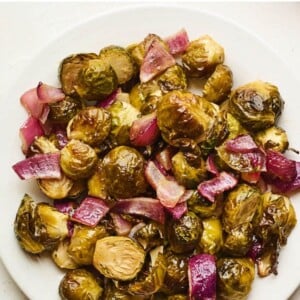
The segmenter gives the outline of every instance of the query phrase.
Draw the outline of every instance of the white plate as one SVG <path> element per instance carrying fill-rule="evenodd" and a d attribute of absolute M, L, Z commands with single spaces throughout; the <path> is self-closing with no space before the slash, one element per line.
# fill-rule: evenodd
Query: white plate
<path fill-rule="evenodd" d="M 208 33 L 225 48 L 226 64 L 230 66 L 233 72 L 235 86 L 259 79 L 271 82 L 279 87 L 282 96 L 286 103 L 284 112 L 280 123 L 288 132 L 291 147 L 300 149 L 300 131 L 298 123 L 298 113 L 300 109 L 299 94 L 298 90 L 299 84 L 284 64 L 282 60 L 275 55 L 270 48 L 258 38 L 236 24 L 222 18 L 199 11 L 177 6 L 143 6 L 107 13 L 82 24 L 63 34 L 45 48 L 30 64 L 16 83 L 13 90 L 7 95 L 6 114 L 1 116 L 1 137 L 2 141 L 1 154 L 5 153 L 5 159 L 2 163 L 1 172 L 1 232 L 1 255 L 6 266 L 12 276 L 20 287 L 30 299 L 59 299 L 58 292 L 58 286 L 63 273 L 55 267 L 51 261 L 44 257 L 32 258 L 21 250 L 14 236 L 13 229 L 13 223 L 16 211 L 25 192 L 29 193 L 35 199 L 41 199 L 41 195 L 34 182 L 28 182 L 20 181 L 10 167 L 23 158 L 20 148 L 20 141 L 18 135 L 18 129 L 25 119 L 26 115 L 18 100 L 21 94 L 41 81 L 51 84 L 58 85 L 57 75 L 58 65 L 63 58 L 72 53 L 85 52 L 97 52 L 100 48 L 112 44 L 125 45 L 142 40 L 147 33 L 156 33 L 164 37 L 169 35 L 184 27 L 192 39 Z M 265 299 L 280 300 L 288 298 L 297 286 L 300 280 L 300 261 L 299 257 L 300 241 L 300 225 L 297 225 L 289 238 L 287 246 L 282 249 L 279 259 L 278 276 L 269 276 L 268 278 L 255 280 L 249 299 L 254 300 L 261 300 Z M 292 199 L 296 210 L 300 216 L 300 196 L 296 195 Z"/>

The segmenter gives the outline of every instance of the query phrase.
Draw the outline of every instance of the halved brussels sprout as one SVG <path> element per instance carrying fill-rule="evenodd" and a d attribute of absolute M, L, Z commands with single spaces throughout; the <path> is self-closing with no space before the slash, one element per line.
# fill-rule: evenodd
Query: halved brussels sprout
<path fill-rule="evenodd" d="M 246 224 L 251 222 L 255 214 L 261 198 L 260 192 L 255 188 L 249 185 L 245 184 L 240 184 L 232 190 L 228 195 L 225 201 L 224 209 L 222 219 L 223 227 L 225 231 L 230 232 L 234 228 L 246 223 Z"/>
<path fill-rule="evenodd" d="M 217 289 L 218 299 L 227 300 L 245 300 L 250 291 L 252 283 L 254 279 L 255 273 L 255 268 L 254 264 L 252 260 L 248 258 L 222 258 L 217 261 L 217 274 L 218 272 Z"/>
<path fill-rule="evenodd" d="M 39 136 L 41 137 L 36 137 L 30 147 L 30 153 L 33 154 L 39 154 L 54 153 L 59 151 L 59 150 L 52 141 L 45 136 Z"/>
<path fill-rule="evenodd" d="M 215 68 L 215 69 L 213 73 L 208 79 L 205 84 L 203 90 L 203 96 L 204 96 L 206 100 L 211 101 L 209 102 L 219 103 L 225 100 L 229 95 L 233 84 L 232 73 L 229 67 L 225 65 L 221 64 Z"/>
<path fill-rule="evenodd" d="M 257 132 L 255 136 L 255 141 L 259 144 L 265 149 L 269 149 L 280 152 L 284 153 L 287 149 L 289 145 L 288 138 L 286 132 L 286 131 L 281 128 L 276 126 L 271 127 L 261 131 Z"/>
<path fill-rule="evenodd" d="M 182 293 L 186 293 L 188 289 L 188 276 L 187 272 L 188 268 L 188 255 L 182 255 L 173 253 L 170 249 L 167 249 L 165 253 L 167 268 L 164 280 L 164 283 L 161 290 L 167 294 Z"/>
<path fill-rule="evenodd" d="M 268 128 L 275 125 L 283 109 L 284 104 L 277 87 L 269 83 L 261 81 L 255 81 L 244 85 L 234 90 L 229 98 L 228 107 L 229 112 L 248 130 L 254 132 Z"/>
<path fill-rule="evenodd" d="M 202 77 L 212 73 L 217 65 L 223 63 L 224 59 L 224 48 L 220 45 L 208 35 L 203 36 L 190 42 L 185 52 L 182 56 L 183 67 L 189 76 L 194 77 Z"/>
<path fill-rule="evenodd" d="M 93 258 L 93 264 L 96 269 L 107 278 L 124 281 L 130 280 L 136 277 L 136 276 L 143 266 L 145 258 L 145 253 L 141 246 L 128 237 L 114 236 L 110 236 L 97 240 Z"/>
<path fill-rule="evenodd" d="M 78 140 L 72 140 L 68 142 L 68 143 L 61 151 L 60 165 L 64 173 L 70 178 L 75 180 L 89 177 L 92 173 L 95 166 L 97 162 L 97 155 L 94 149 L 88 145 Z"/>
<path fill-rule="evenodd" d="M 93 261 L 93 256 L 97 240 L 107 236 L 107 232 L 103 226 L 97 226 L 92 228 L 87 226 L 75 224 L 74 228 L 67 251 L 70 257 L 79 265 L 91 265 Z"/>
<path fill-rule="evenodd" d="M 90 106 L 78 112 L 69 122 L 67 128 L 67 135 L 70 140 L 75 139 L 80 140 L 90 145 L 96 145 L 102 143 L 108 136 L 110 132 L 111 126 L 111 118 L 110 113 L 106 110 L 102 108 L 98 107 L 92 107 Z"/>
<path fill-rule="evenodd" d="M 99 300 L 103 292 L 103 288 L 100 285 L 96 277 L 90 272 L 84 269 L 76 269 L 68 271 L 62 279 L 59 286 L 59 293 L 60 297 L 64 300 Z"/>
<path fill-rule="evenodd" d="M 119 84 L 124 84 L 129 81 L 136 75 L 137 71 L 137 69 L 134 61 L 129 52 L 125 49 L 119 46 L 115 46 L 113 45 L 101 49 L 99 54 L 99 58 L 102 59 L 111 65 L 116 74 L 118 81 Z"/>
<path fill-rule="evenodd" d="M 99 160 L 96 167 L 94 172 L 91 177 L 90 176 L 87 183 L 88 185 L 88 194 L 91 196 L 97 197 L 102 199 L 106 199 L 107 197 L 107 192 L 105 174 L 102 162 L 103 161 Z"/>
<path fill-rule="evenodd" d="M 51 122 L 56 123 L 63 124 L 67 124 L 84 106 L 83 102 L 79 99 L 74 98 L 69 96 L 66 96 L 64 100 L 55 102 L 50 104 L 49 105 L 49 113 L 48 118 Z"/>
<path fill-rule="evenodd" d="M 200 159 L 198 159 L 199 163 L 198 165 L 193 166 L 190 164 L 182 151 L 178 151 L 172 158 L 172 170 L 176 179 L 177 180 L 179 184 L 183 185 L 187 188 L 192 189 L 192 188 L 196 188 L 199 183 L 206 178 L 207 173 L 205 160 L 200 157 Z"/>
<path fill-rule="evenodd" d="M 240 135 L 244 134 L 248 134 L 248 132 L 241 124 L 231 113 L 227 112 L 226 115 L 227 124 L 228 134 L 228 139 L 232 139 Z"/>
<path fill-rule="evenodd" d="M 175 146 L 179 146 L 189 140 L 199 143 L 208 137 L 215 125 L 217 111 L 215 105 L 214 105 L 203 98 L 186 91 L 178 91 L 174 90 L 164 95 L 158 105 L 157 110 L 157 122 L 164 140 L 171 145 Z"/>
<path fill-rule="evenodd" d="M 202 253 L 206 253 L 214 255 L 218 253 L 222 248 L 223 244 L 223 236 L 222 225 L 220 219 L 216 218 L 207 218 L 202 220 L 203 231 L 201 237 L 199 241 L 199 248 Z"/>
<path fill-rule="evenodd" d="M 195 213 L 189 211 L 178 220 L 173 220 L 168 224 L 167 228 L 168 242 L 169 240 L 171 250 L 176 253 L 181 253 L 192 252 L 196 247 L 199 239 L 202 233 L 202 225 L 199 219 Z"/>
<path fill-rule="evenodd" d="M 105 174 L 107 191 L 112 197 L 119 198 L 127 198 L 136 196 L 141 194 L 145 192 L 147 188 L 146 180 L 144 174 L 144 159 L 142 155 L 135 149 L 131 147 L 125 146 L 118 146 L 111 150 L 103 159 L 103 169 Z"/>
<path fill-rule="evenodd" d="M 93 53 L 83 53 L 81 54 L 74 54 L 67 57 L 61 62 L 59 73 L 60 75 L 60 80 L 62 87 L 63 91 L 66 95 L 73 96 L 78 96 L 76 91 L 76 87 L 78 83 L 81 71 L 87 66 L 89 60 L 98 58 L 97 54 Z"/>
<path fill-rule="evenodd" d="M 45 250 L 45 246 L 37 240 L 35 239 L 34 234 L 34 229 L 33 225 L 34 217 L 34 213 L 36 206 L 36 204 L 28 194 L 25 194 L 22 200 L 18 209 L 14 223 L 14 229 L 15 235 L 21 247 L 27 252 L 33 254 L 39 254 Z"/>
<path fill-rule="evenodd" d="M 59 268 L 66 269 L 77 269 L 79 266 L 70 256 L 67 251 L 69 246 L 69 239 L 64 239 L 66 240 L 62 240 L 57 246 L 52 253 L 51 257 L 54 262 Z"/>
<path fill-rule="evenodd" d="M 116 100 L 107 110 L 111 113 L 111 127 L 110 138 L 113 144 L 120 145 L 129 145 L 130 143 L 129 133 L 132 123 L 140 116 L 140 112 L 133 106 L 129 103 L 122 101 Z"/>
<path fill-rule="evenodd" d="M 45 246 L 45 248 L 51 250 L 61 241 L 67 237 L 69 233 L 68 224 L 67 225 L 68 219 L 68 215 L 63 213 L 62 213 L 48 203 L 39 203 L 35 206 L 33 224 L 34 228 L 34 235 L 35 239 Z"/>

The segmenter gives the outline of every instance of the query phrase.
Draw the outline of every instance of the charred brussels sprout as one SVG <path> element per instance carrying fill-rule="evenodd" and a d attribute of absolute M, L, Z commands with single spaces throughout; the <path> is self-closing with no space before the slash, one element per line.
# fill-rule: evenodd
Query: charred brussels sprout
<path fill-rule="evenodd" d="M 261 145 L 264 149 L 269 149 L 280 152 L 285 152 L 287 149 L 289 145 L 288 138 L 286 132 L 286 131 L 281 128 L 274 126 L 271 127 L 266 129 L 258 132 L 256 133 L 255 138 L 256 142 Z"/>
<path fill-rule="evenodd" d="M 129 133 L 132 123 L 140 116 L 140 112 L 133 106 L 129 103 L 122 101 L 116 101 L 110 106 L 108 110 L 111 114 L 111 127 L 110 138 L 113 144 L 120 145 L 126 145 L 130 144 Z"/>
<path fill-rule="evenodd" d="M 95 166 L 97 162 L 97 155 L 94 149 L 88 145 L 78 140 L 71 140 L 61 151 L 60 165 L 64 173 L 70 178 L 75 180 L 89 177 L 92 173 Z"/>
<path fill-rule="evenodd" d="M 172 157 L 172 169 L 175 177 L 178 182 L 188 188 L 193 189 L 191 188 L 196 188 L 200 181 L 204 180 L 206 176 L 206 166 L 205 162 L 201 157 L 199 160 L 199 164 L 192 166 L 188 161 L 185 156 L 183 152 L 180 151 Z"/>
<path fill-rule="evenodd" d="M 186 51 L 182 56 L 183 66 L 189 76 L 196 77 L 202 77 L 212 73 L 217 65 L 223 63 L 224 59 L 224 50 L 222 46 L 221 46 L 209 36 L 206 35 L 190 42 Z"/>
<path fill-rule="evenodd" d="M 119 46 L 109 46 L 102 49 L 101 50 L 99 54 L 99 58 L 102 59 L 111 65 L 116 74 L 118 81 L 119 84 L 124 84 L 129 81 L 136 75 L 137 71 L 137 69 L 134 61 L 129 52 L 125 49 Z"/>
<path fill-rule="evenodd" d="M 233 116 L 238 119 L 245 128 L 254 132 L 268 128 L 276 124 L 278 118 L 282 112 L 284 103 L 281 97 L 277 87 L 269 83 L 260 81 L 255 81 L 242 86 L 234 90 L 231 95 L 228 104 L 228 109 Z"/>
<path fill-rule="evenodd" d="M 93 228 L 87 226 L 81 225 L 74 225 L 74 229 L 67 252 L 72 259 L 79 265 L 91 265 L 93 261 L 93 256 L 97 240 L 102 238 L 106 236 L 107 232 L 103 226 L 97 226 Z"/>
<path fill-rule="evenodd" d="M 219 299 L 226 300 L 242 300 L 246 298 L 250 291 L 252 283 L 254 279 L 255 273 L 255 269 L 254 264 L 251 259 L 245 258 L 222 258 L 217 261 L 217 271 L 218 275 L 217 286 L 217 291 Z"/>
<path fill-rule="evenodd" d="M 99 284 L 96 277 L 90 272 L 84 269 L 77 269 L 75 270 L 71 270 L 67 272 L 61 281 L 59 287 L 59 294 L 63 300 L 99 300 L 103 292 L 103 288 Z"/>
<path fill-rule="evenodd" d="M 87 107 L 79 112 L 72 118 L 68 124 L 67 131 L 67 135 L 69 139 L 75 139 L 80 140 L 90 145 L 95 145 L 99 144 L 105 140 L 110 133 L 111 125 L 111 117 L 109 112 L 102 108 L 98 107 Z"/>
<path fill-rule="evenodd" d="M 199 247 L 201 251 L 201 252 L 211 254 L 213 255 L 218 253 L 221 249 L 223 245 L 223 236 L 222 225 L 220 220 L 216 218 L 207 218 L 202 220 L 203 231 L 201 237 L 199 241 Z"/>
<path fill-rule="evenodd" d="M 176 253 L 184 253 L 193 251 L 197 245 L 199 239 L 202 233 L 202 225 L 199 218 L 193 212 L 189 212 L 184 215 L 178 220 L 172 220 L 168 226 L 167 230 L 168 234 L 168 242 L 169 240 L 171 250 Z"/>
<path fill-rule="evenodd" d="M 162 289 L 163 292 L 167 294 L 182 293 L 187 292 L 188 288 L 188 276 L 187 272 L 188 268 L 188 258 L 186 255 L 182 255 L 174 253 L 168 248 L 165 254 L 167 266 L 164 282 Z"/>
<path fill-rule="evenodd" d="M 209 102 L 219 103 L 223 101 L 227 98 L 230 93 L 233 84 L 232 73 L 229 67 L 221 64 L 219 65 L 218 65 L 213 73 L 208 79 L 205 84 L 203 90 L 203 94 L 206 100 L 211 101 Z"/>
<path fill-rule="evenodd" d="M 144 263 L 145 257 L 145 253 L 143 249 L 135 242 L 131 239 L 126 237 L 116 236 L 110 236 L 98 240 L 96 243 L 96 247 L 94 253 L 93 260 L 93 264 L 96 269 L 107 278 L 124 281 L 130 280 L 136 277 L 136 276 L 141 269 Z"/>
<path fill-rule="evenodd" d="M 52 121 L 50 122 L 61 124 L 66 124 L 82 109 L 84 105 L 80 99 L 78 99 L 68 96 L 66 96 L 64 100 L 49 104 L 50 111 L 49 112 L 48 119 Z"/>
<path fill-rule="evenodd" d="M 255 214 L 260 201 L 261 201 L 260 194 L 257 189 L 249 185 L 245 184 L 240 184 L 231 191 L 228 195 L 225 201 L 223 216 L 222 220 L 225 231 L 229 232 L 232 229 L 236 227 L 245 223 L 250 223 L 252 220 Z"/>
<path fill-rule="evenodd" d="M 144 160 L 142 155 L 135 149 L 130 147 L 124 146 L 118 146 L 110 151 L 103 159 L 103 167 L 106 179 L 106 184 L 108 193 L 113 197 L 118 198 L 127 198 L 136 196 L 141 194 L 146 191 L 147 185 L 144 175 Z"/>
<path fill-rule="evenodd" d="M 163 96 L 158 105 L 157 112 L 157 120 L 163 139 L 168 143 L 174 146 L 179 146 L 188 139 L 198 143 L 205 140 L 209 135 L 215 124 L 216 109 L 214 105 L 206 100 L 189 92 L 183 91 L 171 91 Z"/>
<path fill-rule="evenodd" d="M 36 204 L 29 195 L 25 194 L 18 209 L 14 223 L 14 231 L 17 239 L 21 247 L 27 252 L 33 254 L 37 254 L 42 252 L 45 250 L 45 246 L 34 238 L 34 229 L 33 225 L 34 217 L 34 213 L 36 206 Z"/>
<path fill-rule="evenodd" d="M 58 243 L 67 237 L 69 233 L 67 221 L 68 221 L 68 215 L 60 212 L 52 206 L 46 203 L 37 203 L 34 213 L 34 235 L 35 239 L 45 246 L 45 248 L 50 250 L 54 248 Z"/>
<path fill-rule="evenodd" d="M 94 53 L 85 53 L 87 54 L 81 53 L 83 54 L 75 54 L 65 58 L 61 63 L 59 72 L 60 74 L 60 79 L 62 87 L 63 90 L 66 95 L 73 96 L 78 96 L 77 92 L 76 91 L 76 87 L 77 87 L 82 69 L 86 67 L 90 59 L 96 59 L 98 56 Z"/>

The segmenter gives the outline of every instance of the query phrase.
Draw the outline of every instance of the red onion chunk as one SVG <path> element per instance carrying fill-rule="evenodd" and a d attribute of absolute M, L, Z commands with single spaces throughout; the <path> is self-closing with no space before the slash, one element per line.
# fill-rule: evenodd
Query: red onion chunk
<path fill-rule="evenodd" d="M 180 219 L 187 211 L 187 203 L 185 202 L 180 202 L 173 208 L 169 208 L 165 207 L 166 211 L 175 219 Z"/>
<path fill-rule="evenodd" d="M 261 242 L 258 238 L 259 237 L 253 236 L 252 244 L 251 244 L 250 248 L 247 253 L 247 257 L 250 257 L 255 263 L 256 261 L 262 252 L 263 248 L 262 240 Z"/>
<path fill-rule="evenodd" d="M 215 175 L 219 175 L 219 171 L 215 163 L 214 159 L 214 155 L 210 154 L 207 158 L 206 163 L 206 169 L 211 173 Z"/>
<path fill-rule="evenodd" d="M 75 211 L 71 218 L 74 221 L 91 227 L 95 227 L 99 222 L 106 214 L 109 210 L 109 206 L 102 199 L 91 197 L 86 197 Z"/>
<path fill-rule="evenodd" d="M 145 171 L 145 175 L 148 182 L 153 188 L 156 191 L 157 197 L 160 201 L 162 205 L 166 207 L 171 208 L 175 207 L 177 203 L 178 203 L 185 192 L 185 188 L 177 183 L 174 179 L 166 177 L 159 169 L 153 161 L 149 161 L 146 167 Z"/>
<path fill-rule="evenodd" d="M 76 206 L 75 202 L 67 200 L 54 200 L 53 203 L 53 205 L 57 210 L 70 216 L 74 213 L 75 210 L 77 205 Z"/>
<path fill-rule="evenodd" d="M 56 145 L 60 150 L 65 147 L 68 142 L 67 134 L 65 130 L 59 129 L 55 129 L 51 131 L 54 133 L 56 137 L 57 145 Z"/>
<path fill-rule="evenodd" d="M 143 60 L 140 70 L 140 81 L 143 83 L 149 81 L 157 75 L 161 73 L 171 66 L 175 65 L 176 62 L 174 58 L 164 47 L 160 41 L 154 39 L 150 45 L 146 54 Z"/>
<path fill-rule="evenodd" d="M 50 153 L 48 154 L 37 154 L 33 156 L 16 163 L 12 167 L 17 174 L 22 180 L 26 179 L 49 179 L 54 178 L 52 179 L 57 179 L 61 178 L 60 159 L 60 153 Z"/>
<path fill-rule="evenodd" d="M 204 197 L 208 199 L 209 201 L 214 202 L 216 196 L 226 191 L 231 189 L 235 186 L 237 185 L 238 181 L 234 176 L 228 173 L 223 171 L 217 176 L 212 179 L 203 182 L 199 184 L 197 188 L 199 193 Z"/>
<path fill-rule="evenodd" d="M 171 147 L 168 146 L 161 151 L 156 154 L 155 158 L 158 162 L 164 169 L 166 171 L 170 171 L 172 168 L 172 156 L 173 152 L 171 148 Z"/>
<path fill-rule="evenodd" d="M 30 146 L 36 137 L 38 137 L 44 135 L 44 131 L 40 123 L 40 121 L 32 116 L 29 116 L 29 117 L 21 127 L 19 131 L 19 133 L 22 143 L 22 150 L 24 154 L 26 154 Z"/>
<path fill-rule="evenodd" d="M 114 226 L 115 232 L 116 230 L 117 235 L 122 236 L 127 236 L 130 232 L 132 228 L 132 224 L 128 221 L 123 218 L 118 214 L 114 213 L 110 213 Z"/>
<path fill-rule="evenodd" d="M 47 117 L 49 110 L 49 108 L 47 104 L 41 102 L 38 97 L 37 92 L 37 88 L 34 88 L 27 91 L 22 95 L 20 99 L 21 103 L 28 113 L 29 114 L 35 118 L 40 120 L 40 117 L 44 124 L 44 122 L 46 117 Z"/>
<path fill-rule="evenodd" d="M 164 208 L 158 199 L 143 197 L 135 197 L 137 198 L 121 199 L 119 200 L 112 209 L 112 212 L 117 213 L 121 213 L 138 215 L 146 217 L 158 222 L 164 225 L 165 217 Z"/>
<path fill-rule="evenodd" d="M 121 89 L 119 88 L 118 88 L 109 95 L 103 100 L 100 101 L 97 105 L 98 107 L 107 108 L 111 106 L 116 100 L 119 93 L 121 93 Z"/>
<path fill-rule="evenodd" d="M 282 154 L 279 152 L 271 150 L 267 150 L 266 160 L 266 164 L 267 172 L 268 174 L 281 179 L 283 181 L 289 182 L 294 180 L 296 177 L 297 173 L 296 166 L 296 162 L 287 158 Z"/>
<path fill-rule="evenodd" d="M 160 132 L 157 123 L 156 111 L 152 113 L 147 115 L 145 115 L 138 119 L 134 121 L 130 129 L 130 140 L 132 145 L 137 146 L 147 146 L 153 144 L 158 139 Z"/>
<path fill-rule="evenodd" d="M 216 299 L 216 292 L 217 272 L 215 258 L 213 255 L 207 254 L 198 254 L 193 256 L 189 259 L 188 266 L 189 290 L 189 299 L 194 300 L 211 300 Z"/>
<path fill-rule="evenodd" d="M 174 34 L 166 38 L 165 40 L 169 47 L 170 51 L 171 54 L 174 55 L 180 54 L 184 52 L 187 48 L 189 44 L 189 38 L 187 33 L 185 29 L 181 29 L 181 30 Z"/>
<path fill-rule="evenodd" d="M 40 81 L 37 87 L 37 92 L 38 100 L 42 103 L 53 103 L 64 100 L 65 99 L 65 95 L 62 90 L 61 88 L 54 87 L 41 82 Z"/>
<path fill-rule="evenodd" d="M 248 153 L 258 149 L 258 147 L 250 135 L 240 135 L 235 138 L 227 141 L 225 145 L 226 145 L 226 149 L 231 152 L 242 153 Z"/>

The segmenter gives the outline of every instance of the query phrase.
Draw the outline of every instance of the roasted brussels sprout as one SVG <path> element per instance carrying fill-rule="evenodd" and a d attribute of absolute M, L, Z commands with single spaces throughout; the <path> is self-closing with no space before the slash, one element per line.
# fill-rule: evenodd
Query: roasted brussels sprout
<path fill-rule="evenodd" d="M 103 292 L 103 288 L 99 284 L 96 277 L 90 272 L 84 269 L 77 269 L 68 271 L 62 279 L 59 286 L 59 294 L 63 300 L 99 300 Z"/>
<path fill-rule="evenodd" d="M 205 84 L 203 90 L 203 96 L 204 96 L 206 100 L 211 101 L 209 102 L 219 103 L 225 100 L 229 95 L 233 84 L 232 73 L 229 67 L 225 65 L 221 64 L 215 68 L 215 69 L 213 73 L 208 79 Z"/>
<path fill-rule="evenodd" d="M 33 254 L 37 254 L 42 252 L 45 250 L 45 246 L 34 238 L 34 229 L 33 225 L 34 217 L 34 213 L 36 206 L 36 204 L 29 195 L 25 194 L 18 209 L 14 223 L 14 231 L 17 239 L 21 247 L 27 252 Z"/>
<path fill-rule="evenodd" d="M 277 87 L 269 83 L 260 81 L 255 81 L 242 86 L 234 90 L 229 98 L 228 107 L 229 112 L 248 130 L 254 132 L 268 128 L 276 124 L 278 118 L 282 112 L 284 103 L 281 97 Z"/>
<path fill-rule="evenodd" d="M 188 296 L 187 295 L 179 294 L 175 294 L 177 295 L 172 295 L 167 297 L 167 300 L 188 300 Z"/>
<path fill-rule="evenodd" d="M 171 220 L 170 224 L 168 224 L 167 232 L 168 238 L 170 245 L 171 250 L 176 253 L 180 254 L 181 253 L 192 252 L 196 247 L 199 239 L 202 233 L 202 225 L 197 215 L 190 211 L 184 215 L 178 220 Z"/>
<path fill-rule="evenodd" d="M 228 134 L 227 139 L 232 139 L 240 135 L 244 134 L 248 134 L 248 132 L 235 117 L 231 114 L 227 112 L 226 115 L 227 124 Z"/>
<path fill-rule="evenodd" d="M 158 223 L 154 222 L 150 222 L 138 230 L 134 233 L 133 238 L 147 251 L 153 248 L 162 244 L 163 244 L 163 237 L 164 239 L 163 231 L 161 227 Z"/>
<path fill-rule="evenodd" d="M 79 112 L 72 118 L 68 124 L 67 129 L 67 135 L 70 140 L 73 139 L 81 140 L 87 144 L 94 146 L 104 141 L 108 136 L 110 132 L 111 126 L 111 118 L 110 113 L 106 110 L 102 108 L 98 107 L 90 107 L 83 109 Z"/>
<path fill-rule="evenodd" d="M 77 54 L 71 55 L 65 58 L 61 63 L 59 72 L 60 74 L 60 80 L 62 87 L 63 91 L 66 95 L 73 96 L 78 96 L 76 89 L 83 67 L 84 69 L 87 65 L 89 60 L 98 58 L 97 54 L 93 53 L 83 53 L 81 54 Z"/>
<path fill-rule="evenodd" d="M 112 119 L 111 120 L 111 127 L 110 138 L 113 144 L 120 145 L 130 145 L 129 133 L 132 123 L 140 116 L 140 112 L 133 106 L 129 103 L 122 101 L 117 100 L 111 105 L 108 110 L 111 114 Z"/>
<path fill-rule="evenodd" d="M 222 46 L 221 46 L 209 36 L 206 35 L 190 42 L 185 52 L 182 56 L 183 67 L 189 76 L 196 77 L 202 77 L 211 74 L 214 70 L 217 65 L 223 63 L 224 59 L 224 50 Z"/>
<path fill-rule="evenodd" d="M 66 124 L 84 107 L 84 103 L 79 99 L 68 96 L 66 96 L 64 100 L 55 102 L 50 104 L 49 105 L 49 113 L 48 118 L 51 122 L 61 124 Z"/>
<path fill-rule="evenodd" d="M 259 191 L 255 188 L 247 184 L 240 184 L 231 191 L 226 198 L 224 208 L 222 220 L 224 230 L 229 233 L 232 229 L 245 223 L 250 223 L 252 220 L 255 214 L 261 198 Z"/>
<path fill-rule="evenodd" d="M 75 180 L 89 177 L 92 173 L 97 163 L 97 155 L 94 149 L 88 145 L 78 140 L 72 139 L 68 143 L 61 151 L 60 165 L 64 173 L 70 178 Z"/>
<path fill-rule="evenodd" d="M 179 146 L 187 140 L 191 140 L 197 143 L 206 140 L 215 124 L 216 116 L 216 109 L 214 105 L 203 98 L 186 91 L 171 91 L 162 97 L 157 109 L 157 122 L 164 140 L 171 145 L 175 146 Z"/>
<path fill-rule="evenodd" d="M 105 174 L 107 191 L 112 197 L 119 198 L 127 198 L 136 196 L 141 194 L 146 191 L 147 186 L 145 177 L 144 176 L 144 161 L 143 157 L 136 149 L 126 146 L 118 146 L 111 150 L 103 159 L 103 169 Z M 123 183 L 126 182 L 126 185 Z"/>
<path fill-rule="evenodd" d="M 257 132 L 255 136 L 255 141 L 265 149 L 269 149 L 280 152 L 284 153 L 287 149 L 289 145 L 288 138 L 286 132 L 286 131 L 281 128 L 276 126 L 271 127 L 261 131 Z"/>
<path fill-rule="evenodd" d="M 258 226 L 256 229 L 256 233 L 265 243 L 274 237 L 274 236 L 278 238 L 280 245 L 285 245 L 288 237 L 291 232 L 295 226 L 297 222 L 294 208 L 290 200 L 287 196 L 280 195 L 271 193 L 272 192 L 267 192 L 262 195 L 262 216 Z"/>
<path fill-rule="evenodd" d="M 69 246 L 67 250 L 70 257 L 79 265 L 91 265 L 93 261 L 93 256 L 97 240 L 107 236 L 107 232 L 103 226 L 97 226 L 93 228 L 87 226 L 75 224 L 72 236 L 71 237 Z"/>
<path fill-rule="evenodd" d="M 47 203 L 38 203 L 34 211 L 34 220 L 33 218 L 34 226 L 34 235 L 35 239 L 45 246 L 45 248 L 51 250 L 61 241 L 67 237 L 69 233 L 68 226 L 67 221 L 68 223 L 68 215 L 60 212 L 54 207 Z"/>
<path fill-rule="evenodd" d="M 105 174 L 103 167 L 102 161 L 100 160 L 99 160 L 96 167 L 94 172 L 91 177 L 90 176 L 87 183 L 88 185 L 88 194 L 91 196 L 97 197 L 102 199 L 106 199 L 107 197 L 107 192 Z"/>
<path fill-rule="evenodd" d="M 54 153 L 59 151 L 59 150 L 52 141 L 48 138 L 44 136 L 39 136 L 41 137 L 36 137 L 30 147 L 30 154 L 34 155 L 35 154 L 39 154 L 45 153 L 43 154 L 50 153 Z"/>
<path fill-rule="evenodd" d="M 223 243 L 223 236 L 222 225 L 220 219 L 216 218 L 207 218 L 202 220 L 203 231 L 198 245 L 201 252 L 210 254 L 215 255 L 222 249 Z"/>
<path fill-rule="evenodd" d="M 183 152 L 179 151 L 172 158 L 172 169 L 175 177 L 178 183 L 185 186 L 185 187 L 190 189 L 195 188 L 196 188 L 199 183 L 206 178 L 207 173 L 205 161 L 200 157 L 200 159 L 198 159 L 199 163 L 197 166 L 192 166 L 188 161 L 185 156 Z"/>
<path fill-rule="evenodd" d="M 96 247 L 94 253 L 93 260 L 93 264 L 96 269 L 107 278 L 124 281 L 130 280 L 136 277 L 136 276 L 143 266 L 145 258 L 145 253 L 141 246 L 128 237 L 114 236 L 109 236 L 98 240 L 96 243 Z"/>
<path fill-rule="evenodd" d="M 62 173 L 62 177 L 59 179 L 38 179 L 37 183 L 42 192 L 48 197 L 52 199 L 62 199 L 67 197 L 69 193 L 73 186 L 74 182 Z"/>
<path fill-rule="evenodd" d="M 186 293 L 188 289 L 188 276 L 187 272 L 188 268 L 188 258 L 186 255 L 182 255 L 173 253 L 170 249 L 167 249 L 165 253 L 167 268 L 165 276 L 163 285 L 161 290 L 165 293 L 168 294 L 182 293 Z"/>
<path fill-rule="evenodd" d="M 247 258 L 222 258 L 217 261 L 217 274 L 218 272 L 217 289 L 218 299 L 227 300 L 242 300 L 246 298 L 250 291 L 252 283 L 254 279 L 255 273 L 255 269 L 254 264 L 252 260 Z"/>
<path fill-rule="evenodd" d="M 130 81 L 136 74 L 137 73 L 137 69 L 134 61 L 130 53 L 125 49 L 119 46 L 115 46 L 113 45 L 101 49 L 99 54 L 99 58 L 111 65 L 116 74 L 118 81 L 119 84 L 125 84 L 125 83 Z"/>
<path fill-rule="evenodd" d="M 69 241 L 69 239 L 64 239 L 66 240 L 62 240 L 57 246 L 52 253 L 52 256 L 51 256 L 56 265 L 60 268 L 65 269 L 77 269 L 79 266 L 70 256 L 68 253 Z"/>

